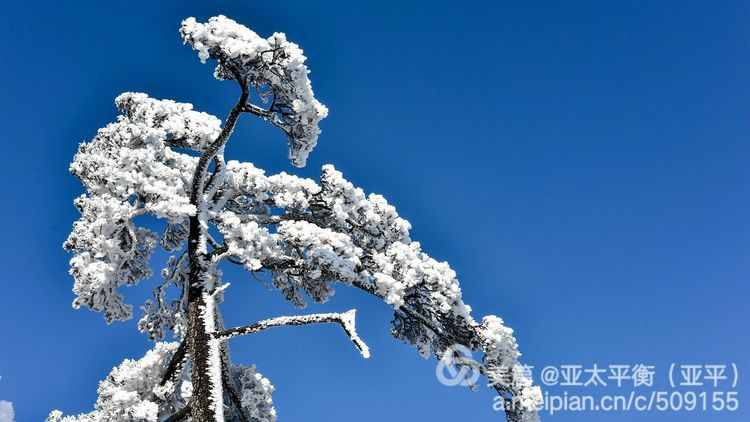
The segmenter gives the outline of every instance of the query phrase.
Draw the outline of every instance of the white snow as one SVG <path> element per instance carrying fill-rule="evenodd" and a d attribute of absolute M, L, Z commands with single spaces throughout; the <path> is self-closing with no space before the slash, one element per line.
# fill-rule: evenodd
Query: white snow
<path fill-rule="evenodd" d="M 5 400 L 0 400 L 0 422 L 14 422 L 15 418 L 13 403 Z"/>
<path fill-rule="evenodd" d="M 289 137 L 289 157 L 295 166 L 304 167 L 309 154 L 315 146 L 320 132 L 318 122 L 328 115 L 328 109 L 315 98 L 308 75 L 309 71 L 305 64 L 306 58 L 298 45 L 288 41 L 284 33 L 275 33 L 267 38 L 262 38 L 246 27 L 224 16 L 211 17 L 206 23 L 199 23 L 193 18 L 184 19 L 180 31 L 184 41 L 192 46 L 198 53 L 200 60 L 205 63 L 208 58 L 219 60 L 214 75 L 219 79 L 234 79 L 238 75 L 248 80 L 252 85 L 269 87 L 273 94 L 273 106 L 278 107 L 279 112 L 273 111 L 272 122 L 283 129 Z"/>
<path fill-rule="evenodd" d="M 212 389 L 213 395 L 211 405 L 213 408 L 215 421 L 224 421 L 224 411 L 222 387 L 222 367 L 220 341 L 214 339 L 209 341 L 208 347 L 209 351 L 208 356 L 208 362 L 209 378 L 213 388 Z M 204 291 L 203 296 L 204 305 L 202 318 L 204 323 L 204 329 L 206 333 L 211 333 L 215 332 L 216 310 L 215 295 Z"/>

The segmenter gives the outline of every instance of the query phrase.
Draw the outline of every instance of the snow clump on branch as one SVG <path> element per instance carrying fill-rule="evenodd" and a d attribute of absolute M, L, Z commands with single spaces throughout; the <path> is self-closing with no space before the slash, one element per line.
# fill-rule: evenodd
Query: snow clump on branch
<path fill-rule="evenodd" d="M 184 41 L 192 46 L 203 63 L 209 58 L 218 61 L 214 74 L 217 79 L 224 80 L 239 79 L 258 89 L 260 97 L 270 103 L 268 109 L 254 108 L 259 115 L 283 130 L 289 139 L 289 158 L 296 167 L 304 167 L 309 154 L 316 145 L 320 130 L 318 124 L 328 113 L 328 109 L 315 98 L 308 75 L 309 71 L 305 64 L 306 58 L 297 44 L 288 41 L 284 33 L 276 33 L 264 39 L 248 28 L 224 16 L 216 16 L 203 23 L 198 23 L 194 17 L 183 21 L 180 30 Z"/>

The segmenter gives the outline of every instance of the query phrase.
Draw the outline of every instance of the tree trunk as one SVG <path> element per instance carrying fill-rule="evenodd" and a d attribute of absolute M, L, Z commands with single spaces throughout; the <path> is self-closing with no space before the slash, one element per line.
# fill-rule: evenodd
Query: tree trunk
<path fill-rule="evenodd" d="M 191 343 L 193 354 L 192 382 L 194 388 L 191 415 L 194 422 L 224 422 L 223 413 L 222 365 L 220 343 L 212 338 L 211 334 L 214 330 L 214 319 L 215 305 L 213 296 L 203 290 L 200 295 L 191 300 L 189 306 L 189 322 L 191 329 Z"/>
<path fill-rule="evenodd" d="M 234 75 L 242 90 L 239 100 L 231 110 L 217 139 L 211 143 L 201 156 L 196 166 L 191 186 L 190 203 L 195 206 L 196 212 L 189 220 L 188 251 L 189 266 L 188 329 L 189 344 L 193 362 L 192 374 L 193 392 L 191 408 L 191 415 L 193 422 L 224 422 L 223 409 L 222 359 L 220 342 L 212 338 L 215 327 L 216 304 L 212 292 L 207 290 L 207 284 L 209 267 L 207 263 L 208 255 L 206 248 L 207 239 L 204 231 L 206 198 L 204 196 L 205 182 L 209 164 L 221 151 L 228 140 L 247 101 L 249 94 L 246 82 L 240 76 Z"/>
<path fill-rule="evenodd" d="M 212 334 L 215 330 L 215 302 L 211 292 L 206 291 L 207 268 L 205 252 L 200 250 L 202 231 L 198 215 L 190 218 L 188 245 L 189 266 L 188 323 L 189 348 L 192 358 L 192 376 L 193 392 L 191 408 L 191 417 L 194 422 L 224 422 L 223 411 L 223 393 L 220 343 L 212 338 Z"/>

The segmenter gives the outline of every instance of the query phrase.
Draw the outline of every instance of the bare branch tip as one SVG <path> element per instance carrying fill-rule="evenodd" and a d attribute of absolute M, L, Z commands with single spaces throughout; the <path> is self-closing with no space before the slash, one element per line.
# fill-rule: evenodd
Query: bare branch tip
<path fill-rule="evenodd" d="M 365 342 L 360 338 L 356 330 L 356 309 L 352 309 L 348 311 L 340 314 L 340 320 L 343 327 L 354 344 L 360 352 L 363 358 L 368 359 L 372 356 L 371 355 L 369 348 Z"/>

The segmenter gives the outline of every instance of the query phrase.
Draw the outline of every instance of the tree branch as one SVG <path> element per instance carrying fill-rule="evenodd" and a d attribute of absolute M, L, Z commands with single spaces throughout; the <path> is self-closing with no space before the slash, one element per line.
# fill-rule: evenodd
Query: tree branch
<path fill-rule="evenodd" d="M 519 422 L 523 419 L 521 412 L 513 399 L 515 392 L 503 387 L 496 383 L 492 383 L 491 387 L 503 398 L 507 422 Z M 430 321 L 418 312 L 412 309 L 407 305 L 402 305 L 398 310 L 413 318 L 417 319 L 438 336 L 443 336 L 443 330 L 436 326 Z M 372 286 L 356 281 L 352 285 L 372 295 L 382 299 L 382 297 Z M 487 376 L 485 365 L 477 364 L 476 368 L 478 368 L 483 375 Z M 473 365 L 470 361 L 463 361 L 457 358 L 458 364 Z"/>
<path fill-rule="evenodd" d="M 190 217 L 190 230 L 188 242 L 188 250 L 191 266 L 197 270 L 199 255 L 205 251 L 199 250 L 203 236 L 203 230 L 200 225 L 200 213 L 203 208 L 204 194 L 204 184 L 210 161 L 212 161 L 228 141 L 245 106 L 249 97 L 249 91 L 245 80 L 236 75 L 236 79 L 241 88 L 242 92 L 237 102 L 230 111 L 223 127 L 217 138 L 206 149 L 200 157 L 194 172 L 190 195 L 190 203 L 195 206 L 197 211 L 196 215 Z"/>
<path fill-rule="evenodd" d="M 241 422 L 249 422 L 247 418 L 242 409 L 242 404 L 241 399 L 238 393 L 237 393 L 228 376 L 228 369 L 222 370 L 222 381 L 224 385 L 224 388 L 229 396 L 230 399 L 235 407 L 238 414 Z"/>
<path fill-rule="evenodd" d="M 343 313 L 328 313 L 294 316 L 286 316 L 263 320 L 247 326 L 237 327 L 214 333 L 214 337 L 220 341 L 224 341 L 239 336 L 256 333 L 273 327 L 302 325 L 326 323 L 337 323 L 342 327 L 354 345 L 360 352 L 365 359 L 370 357 L 369 347 L 361 339 L 356 332 L 355 321 L 356 310 L 353 309 Z"/>
<path fill-rule="evenodd" d="M 187 342 L 183 340 L 176 351 L 173 355 L 163 376 L 160 383 L 161 387 L 173 378 L 173 376 L 178 375 L 182 367 L 186 353 L 187 347 Z"/>
<path fill-rule="evenodd" d="M 183 420 L 187 418 L 190 414 L 191 409 L 191 405 L 189 402 L 187 405 L 173 414 L 163 421 L 164 422 L 178 422 Z"/>
<path fill-rule="evenodd" d="M 224 169 L 224 160 L 218 155 L 213 157 L 214 166 L 214 170 L 209 177 L 204 190 L 210 197 L 217 187 L 219 182 L 219 175 L 223 173 Z"/>
<path fill-rule="evenodd" d="M 191 144 L 188 142 L 188 138 L 186 137 L 179 137 L 181 138 L 165 139 L 164 142 L 165 144 L 171 147 L 176 148 L 184 148 L 188 149 L 192 148 Z"/>
<path fill-rule="evenodd" d="M 406 303 L 397 309 L 409 316 L 418 320 L 437 335 L 442 335 L 442 330 L 434 325 L 431 321 L 418 312 L 412 309 Z M 380 295 L 374 287 L 365 284 L 359 281 L 354 281 L 352 285 L 372 295 L 381 299 L 384 299 L 382 295 Z"/>
<path fill-rule="evenodd" d="M 273 125 L 282 130 L 287 136 L 291 136 L 291 133 L 287 125 L 277 119 L 275 111 L 271 110 L 267 110 L 261 107 L 257 106 L 253 104 L 246 104 L 242 111 L 252 114 L 265 120 L 269 122 Z"/>

